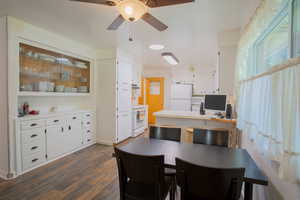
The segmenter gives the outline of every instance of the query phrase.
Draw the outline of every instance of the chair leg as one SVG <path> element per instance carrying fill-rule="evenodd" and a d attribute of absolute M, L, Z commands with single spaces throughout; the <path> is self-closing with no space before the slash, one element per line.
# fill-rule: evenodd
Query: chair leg
<path fill-rule="evenodd" d="M 172 182 L 171 188 L 170 191 L 170 200 L 175 200 L 176 185 L 176 183 L 175 178 Z"/>

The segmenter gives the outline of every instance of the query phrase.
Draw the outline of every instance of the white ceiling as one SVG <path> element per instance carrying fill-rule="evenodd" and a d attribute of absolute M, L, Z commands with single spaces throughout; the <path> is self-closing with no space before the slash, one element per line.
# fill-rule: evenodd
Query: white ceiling
<path fill-rule="evenodd" d="M 165 51 L 172 51 L 179 59 L 182 66 L 197 65 L 211 67 L 216 65 L 217 43 L 217 33 L 222 31 L 236 29 L 246 24 L 260 0 L 196 0 L 194 3 L 151 9 L 150 12 L 170 27 L 164 32 L 159 32 L 142 21 L 134 23 L 126 23 L 116 32 L 106 30 L 107 27 L 118 14 L 115 8 L 98 5 L 73 2 L 66 0 L 0 0 L 0 15 L 11 15 L 51 31 L 61 34 L 70 38 L 87 44 L 95 48 L 107 48 L 119 46 L 126 46 L 136 54 L 141 54 L 144 65 L 157 66 L 168 66 L 160 56 L 161 51 L 152 51 L 148 49 L 148 44 L 158 43 L 166 46 Z M 134 42 L 129 43 L 128 40 L 129 35 L 133 36 Z"/>

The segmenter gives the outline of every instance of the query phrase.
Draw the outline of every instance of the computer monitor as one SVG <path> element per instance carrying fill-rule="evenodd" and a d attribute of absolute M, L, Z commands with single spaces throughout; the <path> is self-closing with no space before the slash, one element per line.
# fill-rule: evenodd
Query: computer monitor
<path fill-rule="evenodd" d="M 212 110 L 221 111 L 225 111 L 226 109 L 226 95 L 205 95 L 205 106 L 204 104 L 205 109 Z"/>

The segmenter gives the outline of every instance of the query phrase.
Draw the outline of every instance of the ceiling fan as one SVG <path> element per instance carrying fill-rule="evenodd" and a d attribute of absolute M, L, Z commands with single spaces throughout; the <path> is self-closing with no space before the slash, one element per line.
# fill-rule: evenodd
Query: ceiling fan
<path fill-rule="evenodd" d="M 165 30 L 169 27 L 163 23 L 148 12 L 149 8 L 154 8 L 179 4 L 194 2 L 194 0 L 69 0 L 72 1 L 90 3 L 99 4 L 109 6 L 115 6 L 120 14 L 106 30 L 117 30 L 122 23 L 126 20 L 132 22 L 142 19 L 156 29 L 163 32 Z"/>

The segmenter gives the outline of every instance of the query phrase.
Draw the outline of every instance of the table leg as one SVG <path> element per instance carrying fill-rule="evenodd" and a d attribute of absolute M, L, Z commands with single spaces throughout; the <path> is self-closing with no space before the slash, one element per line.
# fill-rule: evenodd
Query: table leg
<path fill-rule="evenodd" d="M 244 200 L 252 200 L 253 198 L 253 184 L 251 183 L 245 182 L 244 195 L 244 197 L 245 195 Z"/>

